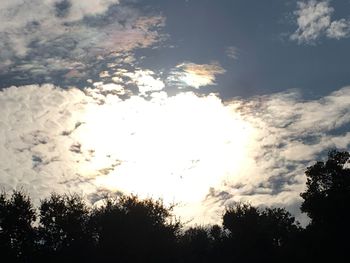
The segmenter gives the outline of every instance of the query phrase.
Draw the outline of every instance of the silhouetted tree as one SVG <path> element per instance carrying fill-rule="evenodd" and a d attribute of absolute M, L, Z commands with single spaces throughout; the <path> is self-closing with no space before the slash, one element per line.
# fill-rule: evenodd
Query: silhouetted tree
<path fill-rule="evenodd" d="M 210 258 L 212 250 L 212 241 L 209 235 L 209 230 L 204 227 L 192 227 L 184 231 L 180 239 L 181 240 L 180 245 L 181 254 L 184 262 L 200 262 L 204 263 L 206 262 L 210 262 L 211 258 Z"/>
<path fill-rule="evenodd" d="M 181 255 L 181 262 L 185 262 L 192 263 L 199 262 L 203 263 L 208 262 L 224 262 L 225 258 L 223 252 L 223 242 L 227 235 L 223 228 L 218 225 L 211 226 L 193 226 L 186 229 L 182 231 L 179 237 L 179 248 Z"/>
<path fill-rule="evenodd" d="M 150 199 L 140 200 L 135 196 L 119 196 L 113 199 L 110 198 L 106 200 L 106 204 L 94 211 L 93 220 L 95 224 L 98 237 L 98 253 L 101 257 L 100 259 L 105 262 L 176 262 L 176 256 L 177 232 L 179 231 L 180 225 L 178 221 L 174 221 L 170 208 L 165 207 L 160 200 L 156 201 Z"/>
<path fill-rule="evenodd" d="M 209 228 L 209 235 L 212 241 L 211 262 L 217 261 L 218 262 L 222 262 L 225 260 L 224 247 L 224 243 L 227 238 L 228 234 L 228 232 L 224 230 L 221 226 L 217 225 L 214 225 Z"/>
<path fill-rule="evenodd" d="M 40 241 L 41 259 L 49 260 L 52 262 L 60 262 L 65 261 L 71 262 L 82 261 L 90 259 L 94 246 L 94 234 L 90 227 L 90 214 L 89 209 L 81 197 L 77 195 L 64 195 L 52 194 L 50 198 L 44 199 L 41 203 L 39 210 L 40 214 L 40 224 L 38 230 Z"/>
<path fill-rule="evenodd" d="M 304 200 L 301 207 L 302 211 L 307 213 L 312 220 L 312 224 L 333 224 L 334 226 L 345 223 L 348 224 L 349 218 L 348 219 L 350 204 L 350 168 L 345 166 L 349 163 L 350 154 L 346 152 L 331 151 L 326 162 L 319 161 L 314 165 L 307 168 L 306 172 L 307 180 L 306 184 L 307 188 L 305 192 L 301 193 L 301 196 Z"/>
<path fill-rule="evenodd" d="M 329 152 L 327 162 L 320 161 L 306 169 L 307 182 L 307 190 L 300 195 L 304 200 L 301 206 L 301 210 L 307 213 L 312 220 L 307 229 L 305 239 L 311 245 L 307 252 L 310 258 L 314 260 L 319 259 L 323 260 L 327 257 L 331 260 L 345 260 L 349 258 L 349 254 L 347 250 L 350 231 L 349 219 L 350 211 L 350 173 L 349 164 L 350 156 L 349 152 L 341 152 L 334 150 Z"/>
<path fill-rule="evenodd" d="M 287 261 L 282 254 L 287 252 L 287 248 L 298 233 L 300 229 L 294 218 L 285 209 L 279 208 L 272 209 L 268 208 L 261 210 L 249 204 L 241 203 L 240 202 L 227 209 L 223 217 L 223 226 L 230 232 L 226 241 L 226 251 L 231 259 L 242 260 L 250 262 L 263 261 L 275 262 L 283 260 Z"/>
<path fill-rule="evenodd" d="M 6 262 L 26 262 L 30 261 L 34 252 L 35 235 L 35 231 L 33 227 L 33 224 L 36 218 L 36 214 L 29 197 L 20 191 L 14 191 L 9 198 L 5 193 L 0 194 L 0 253 L 1 261 Z"/>

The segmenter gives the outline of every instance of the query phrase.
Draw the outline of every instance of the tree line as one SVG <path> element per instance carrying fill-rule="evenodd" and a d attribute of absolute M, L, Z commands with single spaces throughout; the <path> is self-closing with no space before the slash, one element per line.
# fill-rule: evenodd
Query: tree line
<path fill-rule="evenodd" d="M 349 152 L 341 152 L 334 150 L 329 153 L 327 162 L 320 161 L 306 169 L 306 190 L 300 195 L 303 199 L 301 210 L 309 216 L 312 222 L 303 229 L 292 215 L 284 208 L 259 208 L 246 203 L 237 203 L 227 208 L 217 225 L 184 227 L 182 223 L 173 215 L 172 208 L 163 204 L 161 200 L 140 199 L 136 196 L 127 196 L 121 195 L 111 198 L 106 198 L 104 204 L 98 207 L 91 207 L 78 195 L 62 195 L 54 194 L 43 200 L 37 208 L 33 206 L 29 196 L 21 191 L 14 191 L 10 194 L 0 193 L 0 262 L 7 262 L 149 262 L 200 263 L 213 262 L 298 262 L 331 260 L 337 262 L 347 262 L 350 233 L 349 211 L 350 205 L 350 185 Z"/>

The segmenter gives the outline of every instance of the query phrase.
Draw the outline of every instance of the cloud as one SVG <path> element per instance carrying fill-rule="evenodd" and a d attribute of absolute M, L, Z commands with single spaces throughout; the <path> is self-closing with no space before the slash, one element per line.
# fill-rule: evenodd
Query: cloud
<path fill-rule="evenodd" d="M 224 74 L 226 71 L 220 64 L 216 62 L 209 64 L 197 64 L 189 62 L 185 62 L 176 66 L 172 71 L 168 78 L 169 84 L 176 85 L 180 88 L 187 87 L 185 86 L 192 87 L 198 89 L 203 86 L 211 85 L 215 85 L 216 76 L 220 74 Z"/>
<path fill-rule="evenodd" d="M 326 37 L 332 39 L 340 39 L 349 37 L 350 29 L 350 21 L 345 19 L 335 20 L 332 21 L 331 17 L 334 11 L 334 8 L 330 6 L 330 1 L 327 0 L 323 1 L 310 0 L 308 1 L 301 1 L 297 2 L 298 8 L 294 13 L 297 19 L 298 28 L 290 37 L 291 40 L 296 41 L 300 44 L 306 43 L 307 44 L 313 44 L 321 37 Z"/>
<path fill-rule="evenodd" d="M 12 87 L 2 91 L 0 97 L 1 105 L 0 130 L 1 134 L 0 153 L 2 162 L 0 170 L 1 175 L 0 184 L 4 189 L 18 188 L 22 187 L 34 195 L 36 199 L 41 195 L 45 195 L 52 191 L 64 192 L 68 189 L 66 185 L 61 184 L 62 181 L 78 177 L 74 168 L 74 160 L 69 158 L 67 153 L 70 148 L 75 142 L 64 135 L 66 130 L 73 130 L 77 123 L 84 103 L 87 103 L 88 98 L 82 99 L 83 93 L 76 89 L 66 91 L 56 88 L 51 85 L 47 85 L 40 87 L 34 85 L 21 88 Z M 79 191 L 80 187 L 75 189 Z"/>
<path fill-rule="evenodd" d="M 305 188 L 305 179 L 304 172 L 307 166 L 311 165 L 320 158 L 325 156 L 328 150 L 335 148 L 350 150 L 350 134 L 348 130 L 350 123 L 350 88 L 346 87 L 318 100 L 304 101 L 298 92 L 279 93 L 267 96 L 259 96 L 252 100 L 230 102 L 240 104 L 238 108 L 245 120 L 252 124 L 257 131 L 258 136 L 250 153 L 250 162 L 242 173 L 227 180 L 223 186 L 217 189 L 213 189 L 207 197 L 205 208 L 207 213 L 213 216 L 213 221 L 217 220 L 216 215 L 223 211 L 219 208 L 234 202 L 244 200 L 263 206 L 269 205 L 280 206 L 286 206 L 297 215 L 304 225 L 309 221 L 306 216 L 300 214 L 299 206 L 301 202 L 299 195 Z"/>
<path fill-rule="evenodd" d="M 339 40 L 340 39 L 349 37 L 350 33 L 350 21 L 343 19 L 339 19 L 341 20 L 334 21 L 332 22 L 327 30 L 326 35 L 327 33 L 327 37 Z"/>
<path fill-rule="evenodd" d="M 74 83 L 74 79 L 84 79 L 88 75 L 95 75 L 107 64 L 113 62 L 117 64 L 132 62 L 124 59 L 125 55 L 129 58 L 135 49 L 149 47 L 161 41 L 164 37 L 158 31 L 164 26 L 165 18 L 157 14 L 145 14 L 125 2 L 121 3 L 117 0 L 90 0 L 86 1 L 70 0 L 50 0 L 44 1 L 34 0 L 3 1 L 0 5 L 0 61 L 5 63 L 1 73 L 3 80 L 9 78 L 14 81 L 13 75 L 21 75 L 21 79 L 30 82 L 51 82 L 64 77 L 67 82 Z"/>
<path fill-rule="evenodd" d="M 236 60 L 238 59 L 238 55 L 239 51 L 238 48 L 234 47 L 235 46 L 231 46 L 227 48 L 226 51 L 226 55 L 230 58 Z"/>
<path fill-rule="evenodd" d="M 85 89 L 85 92 L 91 96 L 95 95 L 98 96 L 100 95 L 102 98 L 107 95 L 110 94 L 117 95 L 122 96 L 120 95 L 125 95 L 127 94 L 132 95 L 129 90 L 125 89 L 123 85 L 119 84 L 112 83 L 94 82 L 96 83 L 93 83 L 94 88 L 89 88 Z"/>
<path fill-rule="evenodd" d="M 79 192 L 92 197 L 102 191 L 115 191 L 138 194 L 143 197 L 162 197 L 168 202 L 179 202 L 180 206 L 176 210 L 185 220 L 194 218 L 193 223 L 212 223 L 218 220 L 225 206 L 235 201 L 244 200 L 263 206 L 285 206 L 306 222 L 298 209 L 301 201 L 299 195 L 305 188 L 305 168 L 334 147 L 350 149 L 350 87 L 343 88 L 317 100 L 306 101 L 295 91 L 256 97 L 244 100 L 238 99 L 223 102 L 218 96 L 212 94 L 199 96 L 192 92 L 182 92 L 170 97 L 163 91 L 153 91 L 149 97 L 130 95 L 123 99 L 123 84 L 109 83 L 95 83 L 96 89 L 62 89 L 53 85 L 13 87 L 7 88 L 0 92 L 0 159 L 0 186 L 7 189 L 24 187 L 36 201 L 52 192 Z"/>
<path fill-rule="evenodd" d="M 57 0 L 51 1 L 40 1 L 36 0 L 32 1 L 22 1 L 3 1 L 0 5 L 1 22 L 0 29 L 2 40 L 6 40 L 7 44 L 12 50 L 15 56 L 23 57 L 29 52 L 30 44 L 35 41 L 48 41 L 56 37 L 64 35 L 70 28 L 69 23 L 78 22 L 85 17 L 98 15 L 104 13 L 110 5 L 119 3 L 119 0 L 101 1 L 103 0 L 75 1 L 61 1 Z M 64 13 L 66 15 L 59 15 Z"/>
<path fill-rule="evenodd" d="M 122 100 L 118 95 L 109 93 L 105 96 L 101 91 L 100 96 L 104 98 L 104 103 L 99 103 L 100 99 L 90 95 L 89 90 L 83 92 L 77 89 L 64 90 L 50 85 L 38 86 L 30 86 L 6 88 L 0 94 L 0 101 L 3 106 L 0 111 L 1 155 L 3 161 L 0 167 L 0 185 L 8 189 L 24 186 L 37 200 L 52 191 L 76 191 L 91 194 L 99 189 L 117 190 L 137 193 L 142 196 L 164 197 L 167 202 L 178 201 L 199 202 L 205 196 L 209 185 L 216 185 L 225 174 L 224 170 L 231 171 L 238 169 L 237 164 L 229 161 L 231 157 L 243 158 L 244 146 L 251 131 L 248 124 L 240 121 L 240 117 L 223 106 L 220 99 L 214 95 L 199 97 L 190 92 L 170 97 L 163 93 L 158 95 L 154 93 L 151 99 L 135 96 Z M 218 172 L 218 176 L 213 176 L 214 172 Z M 239 136 L 239 140 L 231 136 Z"/>
<path fill-rule="evenodd" d="M 146 92 L 157 91 L 161 91 L 165 86 L 164 82 L 159 78 L 154 77 L 155 73 L 150 70 L 146 70 L 138 69 L 133 72 L 124 72 L 116 73 L 117 76 L 125 77 L 129 78 L 129 81 L 136 85 L 137 85 L 138 88 L 140 93 L 144 95 Z"/>
<path fill-rule="evenodd" d="M 8 20 L 1 24 L 1 28 L 10 28 L 17 27 L 21 25 L 25 25 L 35 20 L 40 21 L 47 20 L 49 15 L 60 17 L 66 22 L 72 22 L 80 20 L 84 17 L 96 15 L 104 13 L 112 4 L 119 4 L 119 0 L 87 0 L 83 2 L 72 0 L 46 0 L 42 1 L 36 0 L 29 1 L 25 0 L 13 0 L 11 1 L 1 1 L 0 8 L 1 12 Z M 35 9 L 35 7 L 40 7 L 41 11 Z M 26 13 L 27 10 L 30 13 Z"/>

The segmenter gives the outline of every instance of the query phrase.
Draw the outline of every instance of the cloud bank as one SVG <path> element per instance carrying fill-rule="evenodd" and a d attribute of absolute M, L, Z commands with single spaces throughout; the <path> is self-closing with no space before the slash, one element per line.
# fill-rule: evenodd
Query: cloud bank
<path fill-rule="evenodd" d="M 1 162 L 0 169 L 0 184 L 4 189 L 25 188 L 37 201 L 52 191 L 63 192 L 80 192 L 94 202 L 100 192 L 116 191 L 131 192 L 144 196 L 161 197 L 168 202 L 180 202 L 177 212 L 185 219 L 193 218 L 195 223 L 209 223 L 217 221 L 225 206 L 235 201 L 246 200 L 258 205 L 285 205 L 303 220 L 298 209 L 300 202 L 299 193 L 304 190 L 304 169 L 331 148 L 349 149 L 350 135 L 347 128 L 350 123 L 350 88 L 346 87 L 318 100 L 303 101 L 297 92 L 281 93 L 244 100 L 223 101 L 215 95 L 198 96 L 191 92 L 183 92 L 169 98 L 165 92 L 154 91 L 148 99 L 135 95 L 123 100 L 120 95 L 121 87 L 112 85 L 95 89 L 93 94 L 88 90 L 84 91 L 74 88 L 66 90 L 50 85 L 32 86 L 5 88 L 0 94 L 0 147 Z M 116 93 L 103 93 L 104 89 L 112 90 L 117 89 Z"/>

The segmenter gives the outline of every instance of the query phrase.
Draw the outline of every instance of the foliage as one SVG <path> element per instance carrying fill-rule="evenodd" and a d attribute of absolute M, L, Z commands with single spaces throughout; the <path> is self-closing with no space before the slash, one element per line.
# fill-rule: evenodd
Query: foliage
<path fill-rule="evenodd" d="M 52 194 L 50 197 L 42 201 L 39 209 L 40 213 L 40 224 L 38 229 L 38 233 L 40 238 L 40 249 L 42 253 L 41 257 L 46 258 L 51 258 L 51 260 L 59 261 L 73 257 L 78 258 L 82 256 L 79 253 L 83 247 L 89 249 L 83 254 L 87 256 L 94 244 L 93 233 L 89 228 L 90 210 L 80 196 L 76 195 L 64 195 Z"/>
<path fill-rule="evenodd" d="M 36 218 L 36 213 L 29 198 L 23 193 L 19 191 L 14 191 L 9 199 L 5 193 L 0 194 L 0 249 L 2 256 L 9 261 L 13 262 L 20 261 L 25 261 L 30 259 L 34 247 L 35 231 L 34 233 L 33 223 Z"/>
<path fill-rule="evenodd" d="M 135 196 L 118 196 L 114 199 L 108 198 L 103 206 L 95 210 L 92 217 L 96 230 L 99 241 L 98 249 L 100 253 L 105 261 L 119 260 L 122 262 L 172 262 L 176 255 L 175 251 L 177 238 L 176 234 L 179 231 L 180 225 L 176 220 L 172 220 L 171 208 L 166 208 L 160 200 L 156 201 L 150 199 L 140 200 Z"/>
<path fill-rule="evenodd" d="M 340 221 L 348 221 L 350 194 L 350 169 L 346 166 L 349 162 L 350 156 L 349 152 L 344 152 L 330 151 L 327 162 L 318 162 L 314 165 L 307 168 L 306 172 L 307 180 L 306 184 L 307 190 L 300 194 L 304 201 L 301 207 L 302 211 L 307 213 L 312 220 L 313 223 L 322 224 L 336 224 L 343 223 Z"/>
<path fill-rule="evenodd" d="M 339 152 L 334 150 L 329 152 L 327 162 L 318 162 L 306 170 L 307 181 L 306 184 L 307 187 L 305 192 L 301 193 L 301 196 L 304 200 L 301 207 L 302 211 L 307 213 L 312 220 L 305 233 L 305 240 L 312 245 L 306 253 L 310 259 L 317 260 L 323 260 L 328 259 L 333 261 L 338 259 L 338 262 L 345 262 L 348 258 L 347 246 L 350 233 L 350 227 L 349 223 L 350 215 L 350 171 L 349 166 L 350 156 L 349 152 Z M 320 250 L 323 254 L 318 254 Z"/>
<path fill-rule="evenodd" d="M 265 261 L 278 261 L 282 254 L 286 254 L 290 245 L 290 241 L 294 239 L 300 230 L 300 227 L 291 214 L 284 209 L 280 208 L 266 208 L 263 210 L 245 203 L 237 203 L 227 209 L 223 217 L 223 225 L 225 229 L 229 230 L 228 240 L 230 244 L 235 250 L 235 259 L 242 260 L 255 261 L 259 259 Z"/>

